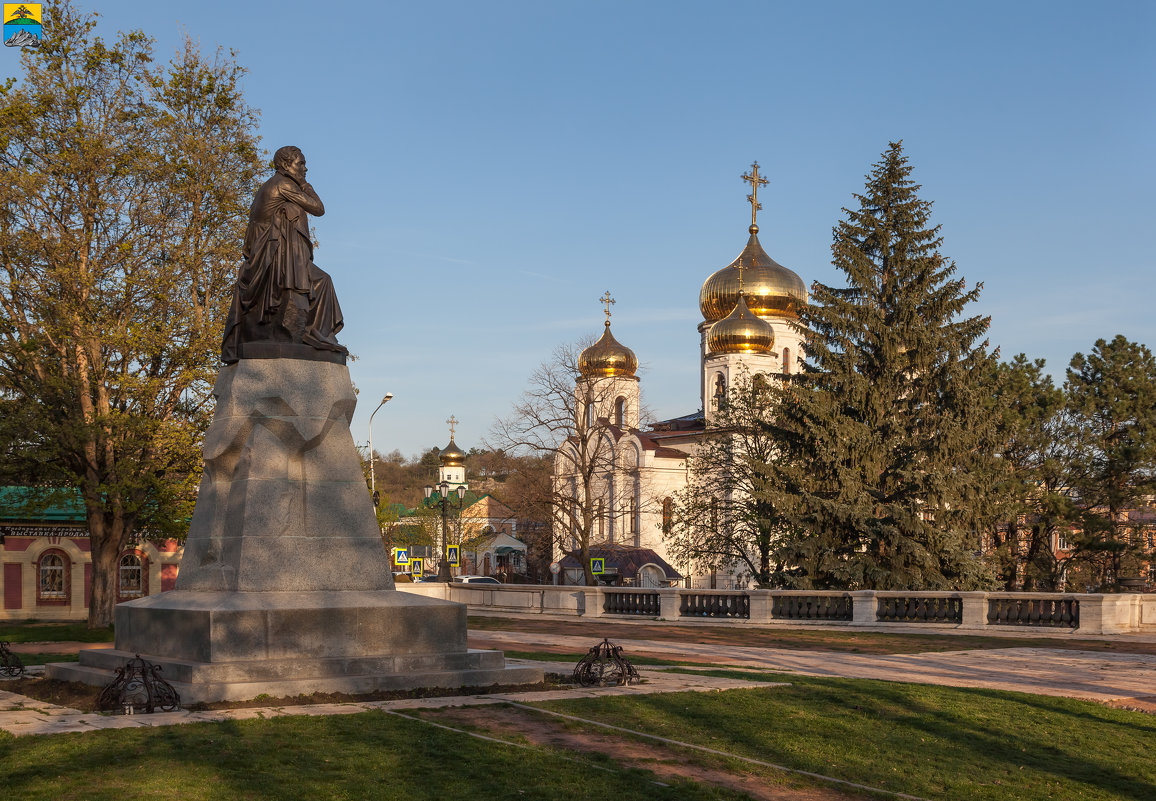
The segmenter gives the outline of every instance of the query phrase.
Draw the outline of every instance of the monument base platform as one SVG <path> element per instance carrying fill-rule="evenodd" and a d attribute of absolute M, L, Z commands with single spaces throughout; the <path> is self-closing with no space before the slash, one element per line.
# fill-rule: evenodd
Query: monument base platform
<path fill-rule="evenodd" d="M 543 676 L 541 669 L 507 667 L 502 652 L 466 649 L 466 611 L 464 605 L 392 591 L 277 592 L 202 592 L 175 590 L 117 606 L 115 649 L 82 650 L 79 663 L 48 664 L 45 674 L 50 678 L 102 686 L 113 682 L 115 671 L 136 655 L 162 667 L 162 675 L 181 695 L 182 703 L 246 700 L 261 695 L 281 697 L 316 693 L 364 693 L 432 687 L 447 688 L 540 682 Z"/>
<path fill-rule="evenodd" d="M 276 698 L 323 693 L 363 694 L 391 690 L 408 690 L 433 687 L 447 689 L 535 683 L 543 681 L 543 671 L 538 668 L 506 666 L 502 652 L 471 650 L 463 654 L 446 657 L 415 657 L 397 660 L 388 658 L 359 660 L 325 659 L 307 661 L 282 660 L 208 664 L 178 660 L 142 653 L 141 657 L 162 667 L 162 675 L 180 695 L 182 705 L 247 700 L 263 695 Z M 45 669 L 48 678 L 103 687 L 114 681 L 116 670 L 138 654 L 111 649 L 94 649 L 81 652 L 81 662 L 48 664 Z"/>

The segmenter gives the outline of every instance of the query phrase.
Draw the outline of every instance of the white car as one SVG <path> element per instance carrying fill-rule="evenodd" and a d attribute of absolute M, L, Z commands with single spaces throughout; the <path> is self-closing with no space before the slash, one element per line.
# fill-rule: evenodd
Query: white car
<path fill-rule="evenodd" d="M 500 585 L 502 582 L 495 578 L 490 576 L 468 575 L 460 575 L 453 578 L 454 583 L 481 584 L 496 584 Z"/>

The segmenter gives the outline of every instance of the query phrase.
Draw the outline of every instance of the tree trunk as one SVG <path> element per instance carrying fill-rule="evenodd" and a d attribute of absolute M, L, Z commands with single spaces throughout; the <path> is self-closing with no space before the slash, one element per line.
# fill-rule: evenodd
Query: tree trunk
<path fill-rule="evenodd" d="M 584 573 L 585 586 L 596 586 L 598 582 L 592 571 L 589 546 L 589 536 L 585 536 L 582 540 L 580 548 L 580 557 Z"/>
<path fill-rule="evenodd" d="M 92 577 L 89 601 L 88 628 L 95 629 L 112 627 L 114 619 L 114 609 L 117 602 L 119 556 L 126 538 L 122 525 L 108 523 L 103 516 L 89 511 L 88 518 L 92 566 Z"/>

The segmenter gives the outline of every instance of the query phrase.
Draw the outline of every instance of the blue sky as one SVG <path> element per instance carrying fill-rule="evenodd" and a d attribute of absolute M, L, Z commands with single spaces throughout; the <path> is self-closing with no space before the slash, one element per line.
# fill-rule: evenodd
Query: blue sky
<path fill-rule="evenodd" d="M 103 32 L 139 27 L 157 39 L 157 54 L 170 55 L 186 32 L 208 49 L 235 49 L 267 149 L 296 143 L 307 153 L 311 181 L 326 204 L 315 261 L 333 275 L 347 324 L 341 338 L 358 357 L 349 370 L 362 395 L 353 437 L 367 441 L 369 414 L 387 390 L 396 397 L 375 419 L 374 446 L 410 454 L 447 441 L 446 417 L 457 416 L 460 446 L 479 445 L 496 415 L 506 414 L 531 372 L 557 345 L 601 332 L 601 293 L 612 292 L 615 336 L 639 356 L 644 399 L 660 418 L 698 409 L 698 291 L 706 277 L 740 253 L 750 216 L 740 175 L 757 159 L 771 184 L 761 192 L 760 239 L 770 255 L 809 282 L 842 283 L 830 264 L 831 229 L 890 140 L 901 138 L 961 276 L 985 286 L 973 312 L 992 316 L 990 339 L 1006 358 L 1025 351 L 1060 377 L 1071 355 L 1117 333 L 1156 346 L 1152 239 L 1156 169 L 1156 4 L 1064 2 L 582 2 L 261 3 L 89 1 L 82 7 L 101 12 Z"/>

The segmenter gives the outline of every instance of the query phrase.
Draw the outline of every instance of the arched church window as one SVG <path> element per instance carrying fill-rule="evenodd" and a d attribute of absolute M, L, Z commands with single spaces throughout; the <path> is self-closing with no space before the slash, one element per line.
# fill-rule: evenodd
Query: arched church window
<path fill-rule="evenodd" d="M 790 349 L 784 346 L 782 354 L 782 358 L 783 374 L 791 374 Z"/>
<path fill-rule="evenodd" d="M 626 403 L 625 398 L 619 396 L 615 402 L 615 425 L 621 428 L 625 426 L 625 411 Z"/>
<path fill-rule="evenodd" d="M 726 379 L 722 373 L 716 374 L 713 397 L 713 407 L 718 410 L 725 400 L 726 394 Z"/>
<path fill-rule="evenodd" d="M 141 597 L 144 593 L 144 578 L 143 563 L 141 557 L 135 553 L 127 553 L 121 557 L 118 568 L 118 596 L 123 599 Z"/>
<path fill-rule="evenodd" d="M 39 560 L 39 575 L 38 600 L 52 602 L 66 602 L 68 598 L 68 586 L 67 563 L 65 557 L 60 552 L 46 552 Z"/>
<path fill-rule="evenodd" d="M 751 382 L 751 386 L 753 398 L 757 401 L 764 396 L 768 390 L 770 385 L 766 374 L 760 372 L 755 374 Z"/>

